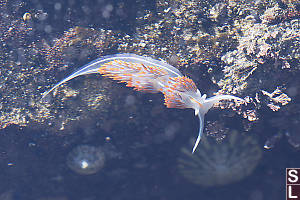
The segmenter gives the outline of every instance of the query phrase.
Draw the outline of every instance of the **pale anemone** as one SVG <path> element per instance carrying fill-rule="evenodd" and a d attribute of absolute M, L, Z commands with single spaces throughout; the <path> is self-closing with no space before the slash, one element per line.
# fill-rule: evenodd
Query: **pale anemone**
<path fill-rule="evenodd" d="M 100 170 L 104 167 L 105 161 L 105 154 L 102 148 L 89 145 L 80 145 L 76 147 L 68 154 L 67 159 L 67 164 L 70 169 L 79 174 L 84 175 L 88 175 L 97 173 Z"/>
<path fill-rule="evenodd" d="M 193 154 L 190 151 L 190 147 L 184 147 L 181 149 L 181 153 L 178 159 L 178 170 L 188 181 L 203 186 L 211 186 L 224 185 L 236 182 L 251 174 L 259 162 L 262 156 L 262 150 L 258 144 L 257 140 L 254 137 L 247 134 L 238 133 L 237 131 L 233 131 L 221 143 L 217 143 L 213 138 L 208 137 L 204 137 L 198 151 Z M 191 145 L 193 145 L 194 140 L 191 140 Z"/>

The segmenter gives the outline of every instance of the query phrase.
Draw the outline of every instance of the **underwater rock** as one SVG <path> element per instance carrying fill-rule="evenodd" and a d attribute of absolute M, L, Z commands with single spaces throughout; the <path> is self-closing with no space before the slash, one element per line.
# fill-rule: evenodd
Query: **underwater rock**
<path fill-rule="evenodd" d="M 97 75 L 71 83 L 54 91 L 53 95 L 46 98 L 46 102 L 40 102 L 41 95 L 60 79 L 94 58 L 104 55 L 115 53 L 132 53 L 151 56 L 156 59 L 162 58 L 181 68 L 185 74 L 193 78 L 202 91 L 217 91 L 211 88 L 220 87 L 219 94 L 232 93 L 237 93 L 241 96 L 246 95 L 252 98 L 263 90 L 270 92 L 278 88 L 285 94 L 285 86 L 289 87 L 295 78 L 299 77 L 299 12 L 296 5 L 297 1 L 288 0 L 282 1 L 289 6 L 281 6 L 276 0 L 251 2 L 243 0 L 239 1 L 225 1 L 215 0 L 211 1 L 185 0 L 180 1 L 158 0 L 156 4 L 156 9 L 143 11 L 144 15 L 139 15 L 134 21 L 133 33 L 113 31 L 105 29 L 97 23 L 98 19 L 85 14 L 77 15 L 78 11 L 76 5 L 70 5 L 64 17 L 69 25 L 59 24 L 59 31 L 55 24 L 60 18 L 58 14 L 59 10 L 63 10 L 63 4 L 53 4 L 54 16 L 47 14 L 41 2 L 41 8 L 32 8 L 24 11 L 25 2 L 14 5 L 8 1 L 0 1 L 2 11 L 0 15 L 3 19 L 0 23 L 0 60 L 2 64 L 0 75 L 0 129 L 4 128 L 11 124 L 22 126 L 30 125 L 34 128 L 47 127 L 48 132 L 72 129 L 81 121 L 89 121 L 96 123 L 109 117 L 106 113 L 117 111 L 116 106 L 108 108 L 112 99 L 117 100 L 118 93 L 107 79 L 100 79 Z M 103 18 L 108 19 L 110 23 L 116 19 L 113 14 L 118 11 L 124 14 L 125 8 L 98 2 L 97 7 L 88 3 L 82 13 L 90 12 L 95 13 L 100 11 L 96 8 L 103 7 Z M 254 108 L 244 110 L 239 113 L 251 113 L 246 116 L 249 121 L 256 121 L 258 115 L 262 120 L 265 114 L 258 111 L 261 105 L 268 105 L 273 110 L 279 110 L 278 106 L 272 106 L 266 96 L 258 98 Z M 88 24 L 95 28 L 70 27 L 77 24 L 87 27 L 87 23 L 90 19 L 93 23 Z"/>
<path fill-rule="evenodd" d="M 181 149 L 181 153 L 178 159 L 178 170 L 188 181 L 203 186 L 214 186 L 225 185 L 233 183 L 243 179 L 252 173 L 262 157 L 262 151 L 257 141 L 254 137 L 239 133 L 235 131 L 230 133 L 221 143 L 217 143 L 215 140 L 209 137 L 204 137 L 201 144 L 196 152 L 192 154 L 189 147 L 184 147 Z"/>

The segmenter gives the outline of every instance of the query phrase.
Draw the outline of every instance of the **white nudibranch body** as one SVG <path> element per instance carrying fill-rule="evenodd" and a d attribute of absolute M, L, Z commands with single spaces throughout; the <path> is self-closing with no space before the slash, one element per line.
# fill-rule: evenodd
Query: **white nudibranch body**
<path fill-rule="evenodd" d="M 140 56 L 133 54 L 116 54 L 114 55 L 105 56 L 89 63 L 78 70 L 55 85 L 42 96 L 42 99 L 60 85 L 76 77 L 88 74 L 99 73 L 114 80 L 125 83 L 127 87 L 132 87 L 136 90 L 145 92 L 156 93 L 160 92 L 164 94 L 165 105 L 169 108 L 177 108 L 182 109 L 187 108 L 191 108 L 195 110 L 195 115 L 198 115 L 200 124 L 198 136 L 192 151 L 194 153 L 200 141 L 203 132 L 204 122 L 204 116 L 213 105 L 221 100 L 232 100 L 244 101 L 243 99 L 230 95 L 217 95 L 206 99 L 206 94 L 202 95 L 192 80 L 182 74 L 179 70 L 165 62 L 156 60 L 148 57 Z"/>

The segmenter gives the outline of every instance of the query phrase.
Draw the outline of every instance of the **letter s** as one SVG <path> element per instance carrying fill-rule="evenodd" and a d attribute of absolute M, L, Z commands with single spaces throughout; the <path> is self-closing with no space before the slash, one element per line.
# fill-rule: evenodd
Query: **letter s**
<path fill-rule="evenodd" d="M 288 173 L 289 176 L 288 181 L 292 183 L 296 183 L 298 180 L 297 170 L 289 170 Z"/>

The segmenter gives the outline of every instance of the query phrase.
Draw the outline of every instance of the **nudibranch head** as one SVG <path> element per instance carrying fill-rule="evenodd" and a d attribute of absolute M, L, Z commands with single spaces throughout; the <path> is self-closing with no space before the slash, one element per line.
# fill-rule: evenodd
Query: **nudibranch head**
<path fill-rule="evenodd" d="M 204 123 L 204 119 L 205 115 L 208 111 L 214 104 L 219 102 L 221 100 L 230 100 L 232 99 L 242 101 L 244 102 L 244 100 L 238 97 L 237 97 L 230 95 L 217 95 L 206 99 L 206 95 L 205 93 L 202 97 L 199 91 L 199 94 L 198 92 L 196 93 L 200 95 L 196 97 L 198 98 L 194 100 L 191 101 L 196 101 L 196 102 L 192 108 L 195 110 L 195 115 L 198 115 L 199 119 L 199 131 L 198 136 L 195 143 L 193 148 L 192 153 L 194 153 L 201 139 L 202 133 L 203 133 Z"/>

